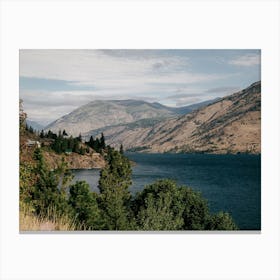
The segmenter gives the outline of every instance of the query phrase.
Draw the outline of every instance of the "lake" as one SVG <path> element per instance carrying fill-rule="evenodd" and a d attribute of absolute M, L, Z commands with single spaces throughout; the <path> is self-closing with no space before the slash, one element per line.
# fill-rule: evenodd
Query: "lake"
<path fill-rule="evenodd" d="M 230 213 L 240 229 L 245 230 L 261 230 L 261 156 L 241 154 L 237 155 L 219 155 L 197 154 L 153 154 L 127 153 L 128 158 L 137 164 L 133 167 L 133 183 L 131 187 L 131 192 L 134 193 L 143 189 L 145 185 L 149 184 L 158 179 L 167 178 L 176 180 L 178 184 L 189 186 L 196 190 L 200 191 L 208 201 L 211 212 L 225 211 Z M 98 180 L 99 176 L 99 170 L 74 170 L 75 180 L 86 180 L 90 185 L 92 190 L 97 191 Z"/>

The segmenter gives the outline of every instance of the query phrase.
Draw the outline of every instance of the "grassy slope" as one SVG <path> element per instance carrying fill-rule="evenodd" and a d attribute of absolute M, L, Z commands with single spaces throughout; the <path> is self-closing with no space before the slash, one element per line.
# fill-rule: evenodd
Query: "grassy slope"
<path fill-rule="evenodd" d="M 44 218 L 39 216 L 35 216 L 29 208 L 25 206 L 23 206 L 20 210 L 19 221 L 19 225 L 20 231 L 53 231 L 58 230 L 67 231 L 76 230 L 80 228 L 76 225 L 74 221 L 69 218 L 65 216 L 59 217 L 56 216 L 55 211 L 51 210 L 49 211 L 48 216 Z"/>

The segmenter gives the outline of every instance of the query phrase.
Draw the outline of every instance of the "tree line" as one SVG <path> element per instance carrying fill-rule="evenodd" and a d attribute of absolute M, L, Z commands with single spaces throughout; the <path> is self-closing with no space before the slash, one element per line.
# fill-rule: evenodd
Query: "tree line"
<path fill-rule="evenodd" d="M 96 137 L 95 139 L 91 136 L 89 140 L 83 143 L 81 134 L 77 137 L 73 137 L 71 134 L 69 137 L 65 129 L 63 131 L 59 130 L 58 135 L 50 130 L 45 133 L 42 129 L 40 133 L 32 128 L 32 126 L 28 126 L 27 123 L 24 129 L 30 133 L 38 135 L 42 139 L 52 139 L 50 146 L 55 152 L 59 154 L 67 152 L 72 152 L 77 153 L 83 155 L 90 152 L 89 147 L 98 153 L 102 153 L 102 152 L 106 147 L 105 138 L 102 132 L 100 137 Z M 44 141 L 42 145 L 44 147 Z"/>

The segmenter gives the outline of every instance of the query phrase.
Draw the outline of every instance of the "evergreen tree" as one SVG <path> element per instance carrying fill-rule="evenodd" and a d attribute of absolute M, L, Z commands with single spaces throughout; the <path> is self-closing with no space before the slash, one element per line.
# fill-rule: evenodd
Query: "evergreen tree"
<path fill-rule="evenodd" d="M 89 185 L 84 181 L 77 181 L 74 185 L 70 186 L 69 205 L 71 206 L 73 215 L 78 222 L 86 226 L 87 229 L 98 230 L 102 228 L 102 223 L 100 213 L 97 202 L 97 193 L 90 192 Z"/>
<path fill-rule="evenodd" d="M 79 154 L 84 155 L 85 153 L 85 149 L 81 146 L 79 150 Z"/>
<path fill-rule="evenodd" d="M 103 133 L 101 133 L 100 144 L 100 149 L 103 149 L 104 150 L 106 146 L 105 142 L 105 138 Z"/>
<path fill-rule="evenodd" d="M 82 139 L 81 132 L 77 138 L 78 141 L 81 142 L 82 142 Z"/>
<path fill-rule="evenodd" d="M 99 138 L 96 138 L 94 141 L 93 145 L 93 149 L 97 152 L 100 153 L 101 149 L 100 148 L 100 143 Z"/>
<path fill-rule="evenodd" d="M 41 137 L 39 138 L 44 138 L 45 137 L 44 132 L 42 129 L 39 136 Z"/>
<path fill-rule="evenodd" d="M 35 183 L 34 191 L 32 195 L 32 204 L 37 214 L 43 216 L 48 214 L 47 211 L 51 208 L 55 210 L 58 215 L 68 213 L 69 211 L 68 205 L 66 197 L 66 189 L 67 185 L 72 178 L 72 174 L 67 170 L 65 162 L 62 162 L 58 168 L 52 171 L 48 168 L 43 157 L 41 150 L 37 148 L 34 152 L 34 158 L 37 162 L 36 170 L 37 179 Z"/>
<path fill-rule="evenodd" d="M 124 154 L 123 145 L 121 143 L 120 149 L 120 153 L 123 154 Z"/>
<path fill-rule="evenodd" d="M 79 153 L 79 143 L 77 138 L 75 138 L 73 144 L 73 152 L 78 153 Z"/>
<path fill-rule="evenodd" d="M 131 228 L 129 221 L 130 215 L 130 211 L 129 207 L 131 195 L 128 189 L 131 184 L 131 174 L 132 172 L 129 160 L 118 152 L 113 149 L 108 149 L 108 152 L 106 158 L 107 163 L 105 168 L 102 169 L 100 173 L 99 185 L 100 195 L 99 202 L 105 224 L 105 229 L 112 230 L 127 230 Z"/>
<path fill-rule="evenodd" d="M 61 151 L 64 152 L 67 150 L 68 146 L 68 139 L 62 139 L 61 142 Z"/>
<path fill-rule="evenodd" d="M 65 130 L 64 128 L 62 135 L 64 136 L 68 136 L 68 135 Z"/>
<path fill-rule="evenodd" d="M 94 143 L 93 136 L 91 136 L 89 142 L 88 143 L 90 147 L 94 149 Z"/>
<path fill-rule="evenodd" d="M 72 136 L 70 136 L 68 140 L 68 150 L 69 148 L 72 152 L 73 150 L 74 144 L 74 140 Z"/>

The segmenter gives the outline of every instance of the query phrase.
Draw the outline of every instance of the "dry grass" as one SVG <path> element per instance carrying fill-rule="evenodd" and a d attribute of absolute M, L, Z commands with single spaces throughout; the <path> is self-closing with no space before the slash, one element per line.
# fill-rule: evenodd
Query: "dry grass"
<path fill-rule="evenodd" d="M 20 212 L 19 225 L 20 231 L 72 231 L 82 228 L 76 224 L 75 221 L 71 220 L 70 218 L 66 216 L 62 216 L 58 217 L 53 209 L 48 209 L 48 214 L 46 218 L 45 217 L 35 216 L 32 212 L 28 207 L 24 206 L 25 207 L 21 207 Z"/>

